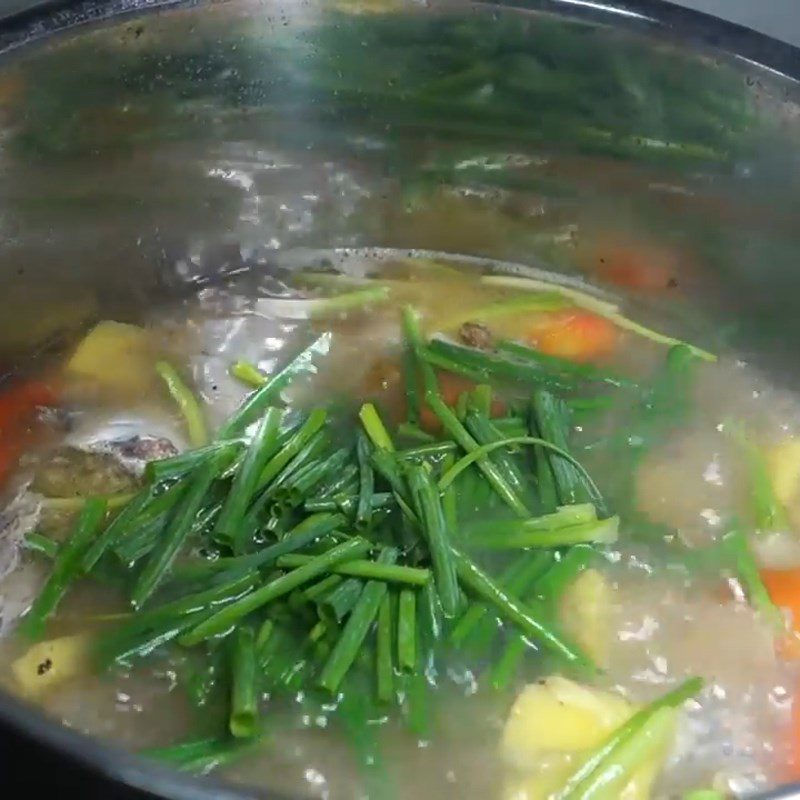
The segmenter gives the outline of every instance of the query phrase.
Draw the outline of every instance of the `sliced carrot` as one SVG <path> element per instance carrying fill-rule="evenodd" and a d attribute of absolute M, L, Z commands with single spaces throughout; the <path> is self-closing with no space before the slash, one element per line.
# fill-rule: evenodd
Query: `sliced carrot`
<path fill-rule="evenodd" d="M 454 407 L 462 393 L 474 389 L 475 383 L 463 377 L 446 372 L 439 372 L 438 378 L 439 389 L 443 399 L 449 406 Z M 431 433 L 437 433 L 441 431 L 441 423 L 424 401 L 420 409 L 420 426 L 425 430 Z M 492 402 L 491 411 L 491 416 L 499 416 L 504 413 L 505 407 L 503 403 L 495 398 Z"/>
<path fill-rule="evenodd" d="M 8 480 L 25 452 L 37 439 L 42 429 L 35 419 L 37 409 L 44 406 L 54 406 L 57 401 L 56 391 L 51 384 L 40 380 L 30 380 L 10 386 L 4 391 L 0 388 L 0 487 Z"/>
<path fill-rule="evenodd" d="M 792 621 L 793 630 L 777 640 L 776 645 L 776 651 L 780 657 L 789 660 L 800 660 L 800 569 L 762 569 L 760 574 L 771 599 L 777 606 L 790 612 Z"/>
<path fill-rule="evenodd" d="M 11 386 L 4 391 L 0 388 L 0 434 L 10 431 L 30 420 L 38 407 L 56 405 L 56 393 L 50 384 L 37 380 L 31 380 Z"/>
<path fill-rule="evenodd" d="M 528 341 L 542 353 L 579 362 L 593 361 L 608 356 L 613 353 L 617 346 L 618 332 L 613 323 L 606 319 L 590 312 L 579 309 L 568 309 L 540 315 L 528 326 L 527 335 Z"/>
<path fill-rule="evenodd" d="M 795 624 L 800 624 L 800 569 L 761 569 L 761 576 L 773 602 L 780 607 L 787 609 L 791 612 Z"/>

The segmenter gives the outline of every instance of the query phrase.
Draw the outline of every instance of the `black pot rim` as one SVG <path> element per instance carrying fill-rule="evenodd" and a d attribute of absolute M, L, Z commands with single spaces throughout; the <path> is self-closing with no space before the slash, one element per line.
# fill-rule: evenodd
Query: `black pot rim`
<path fill-rule="evenodd" d="M 800 49 L 739 25 L 662 0 L 518 0 L 485 0 L 475 4 L 486 7 L 506 7 L 552 14 L 661 36 L 683 45 L 707 48 L 800 82 Z M 232 788 L 207 778 L 199 779 L 166 769 L 122 750 L 71 730 L 48 718 L 26 703 L 0 690 L 0 727 L 79 766 L 89 778 L 123 789 L 126 797 L 184 800 L 241 800 L 267 796 L 272 800 L 289 800 L 272 792 L 267 795 L 256 789 Z M 180 6 L 202 5 L 202 0 L 31 0 L 30 6 L 23 11 L 0 18 L 0 56 L 62 31 L 81 25 Z M 758 796 L 757 800 L 800 800 L 800 782 L 782 786 Z"/>

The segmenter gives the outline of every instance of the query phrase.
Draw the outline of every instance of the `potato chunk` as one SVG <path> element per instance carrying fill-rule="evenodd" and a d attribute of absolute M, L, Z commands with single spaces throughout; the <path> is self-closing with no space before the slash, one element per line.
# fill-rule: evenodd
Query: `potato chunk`
<path fill-rule="evenodd" d="M 86 634 L 78 634 L 47 640 L 34 644 L 27 652 L 12 663 L 11 670 L 20 689 L 25 696 L 35 698 L 55 686 L 90 670 L 89 645 L 90 637 Z"/>
<path fill-rule="evenodd" d="M 553 676 L 524 688 L 513 705 L 502 738 L 501 755 L 511 770 L 504 791 L 504 800 L 547 800 L 557 793 L 592 752 L 617 728 L 634 714 L 638 707 L 616 693 L 585 686 L 560 677 Z M 664 720 L 666 726 L 643 754 L 642 762 L 619 791 L 620 800 L 648 800 L 653 782 L 661 769 L 674 729 L 675 714 Z"/>
<path fill-rule="evenodd" d="M 65 374 L 70 388 L 119 397 L 139 397 L 153 387 L 156 379 L 154 367 L 156 359 L 152 340 L 148 332 L 139 326 L 107 320 L 99 323 L 91 330 L 78 346 L 66 366 Z"/>
<path fill-rule="evenodd" d="M 611 611 L 613 599 L 613 591 L 602 573 L 594 569 L 586 569 L 566 589 L 560 601 L 559 612 L 562 627 L 598 666 L 607 667 L 612 633 Z"/>

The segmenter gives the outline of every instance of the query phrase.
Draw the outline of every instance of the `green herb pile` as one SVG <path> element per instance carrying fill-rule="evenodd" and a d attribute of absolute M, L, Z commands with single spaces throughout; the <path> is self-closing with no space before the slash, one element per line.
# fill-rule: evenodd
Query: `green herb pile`
<path fill-rule="evenodd" d="M 107 521 L 108 498 L 87 498 L 69 539 L 60 546 L 34 534 L 28 544 L 54 561 L 50 576 L 22 624 L 25 634 L 38 639 L 72 583 L 85 577 L 114 582 L 125 590 L 134 613 L 98 637 L 92 655 L 98 671 L 135 663 L 173 647 L 191 649 L 202 665 L 191 695 L 202 706 L 212 686 L 229 698 L 226 734 L 155 750 L 150 754 L 187 769 L 205 770 L 246 751 L 270 726 L 262 716 L 263 696 L 299 693 L 336 706 L 355 744 L 362 739 L 368 718 L 396 707 L 416 736 L 431 736 L 432 691 L 445 659 L 458 652 L 487 688 L 512 689 L 525 652 L 536 652 L 540 666 L 592 678 L 599 668 L 558 626 L 554 606 L 565 588 L 599 548 L 617 541 L 620 522 L 588 472 L 569 450 L 570 414 L 602 411 L 609 392 L 632 392 L 636 400 L 639 449 L 658 438 L 652 420 L 667 425 L 657 406 L 668 384 L 675 399 L 696 356 L 687 344 L 671 347 L 663 374 L 646 390 L 622 375 L 548 356 L 511 342 L 488 352 L 422 336 L 415 311 L 403 310 L 406 419 L 390 432 L 375 405 L 363 405 L 357 419 L 341 419 L 323 406 L 302 414 L 282 407 L 281 393 L 297 375 L 313 371 L 330 346 L 330 334 L 323 334 L 271 377 L 240 361 L 230 371 L 254 389 L 209 442 L 197 402 L 176 371 L 162 362 L 157 369 L 184 415 L 195 447 L 178 455 L 147 464 L 147 485 Z M 493 378 L 530 388 L 530 401 L 513 403 L 501 416 L 493 415 Z M 450 406 L 443 398 L 435 369 L 481 381 Z M 426 413 L 437 421 L 438 435 L 422 429 Z"/>

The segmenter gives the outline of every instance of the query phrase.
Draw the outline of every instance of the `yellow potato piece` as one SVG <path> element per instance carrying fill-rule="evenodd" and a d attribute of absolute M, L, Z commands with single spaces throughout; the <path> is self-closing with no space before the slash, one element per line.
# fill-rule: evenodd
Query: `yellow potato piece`
<path fill-rule="evenodd" d="M 82 388 L 120 396 L 137 395 L 150 389 L 155 383 L 155 353 L 150 335 L 142 327 L 114 321 L 104 321 L 97 324 L 80 343 L 66 366 L 66 376 L 69 382 L 76 383 Z"/>
<path fill-rule="evenodd" d="M 553 676 L 524 688 L 513 705 L 503 733 L 501 752 L 504 761 L 511 769 L 503 794 L 504 800 L 548 800 L 556 795 L 593 750 L 604 742 L 609 735 L 634 714 L 639 707 L 617 694 L 585 686 L 557 676 Z M 667 752 L 668 742 L 656 741 L 654 749 L 620 790 L 620 800 L 647 800 Z"/>
<path fill-rule="evenodd" d="M 580 574 L 568 587 L 563 594 L 558 608 L 562 627 L 599 667 L 607 667 L 612 633 L 612 622 L 610 613 L 613 592 L 606 579 L 597 569 L 587 569 Z"/>
<path fill-rule="evenodd" d="M 40 642 L 32 646 L 27 652 L 12 663 L 11 669 L 20 692 L 29 697 L 37 697 L 47 690 L 89 670 L 91 666 L 89 654 L 89 644 L 90 638 L 88 634 L 77 634 Z"/>
<path fill-rule="evenodd" d="M 536 764 L 543 752 L 553 751 L 570 752 L 584 750 L 597 746 L 608 733 L 626 720 L 634 708 L 629 702 L 617 694 L 587 687 L 554 675 L 539 683 L 527 685 L 519 695 L 512 706 L 503 734 L 501 749 L 504 760 L 511 765 L 524 770 Z"/>
<path fill-rule="evenodd" d="M 800 489 L 800 439 L 789 439 L 769 449 L 766 454 L 768 470 L 776 497 L 782 505 L 788 505 L 796 498 Z"/>

